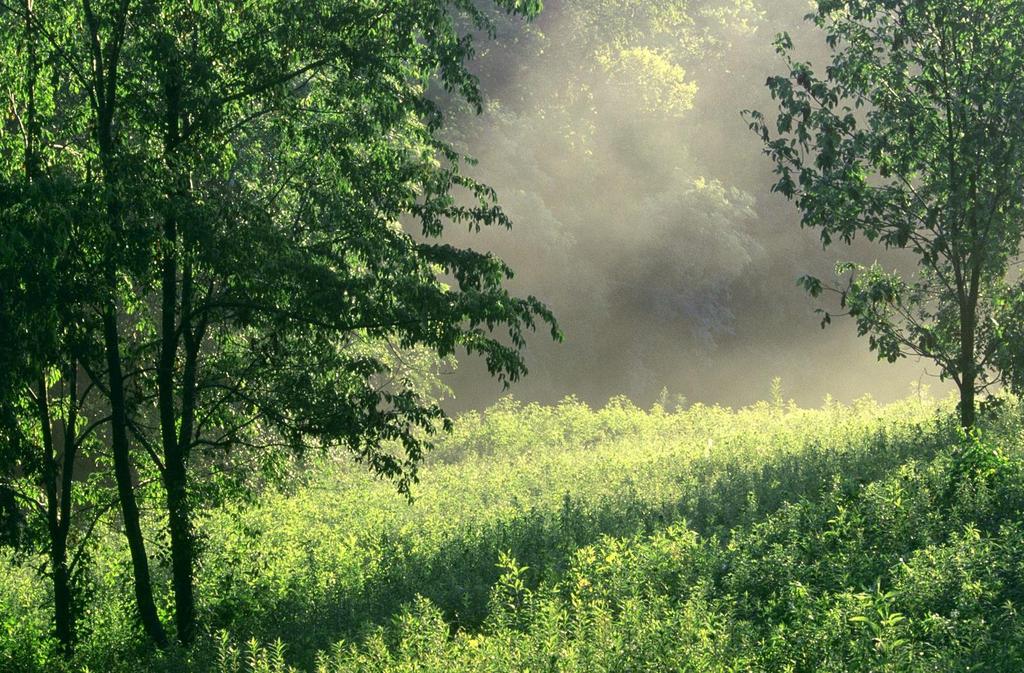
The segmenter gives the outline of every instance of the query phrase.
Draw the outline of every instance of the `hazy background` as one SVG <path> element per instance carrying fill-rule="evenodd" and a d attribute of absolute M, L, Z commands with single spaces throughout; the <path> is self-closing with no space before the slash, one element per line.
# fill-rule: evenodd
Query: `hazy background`
<path fill-rule="evenodd" d="M 480 162 L 469 171 L 495 188 L 514 225 L 512 232 L 454 233 L 456 243 L 495 252 L 515 269 L 514 291 L 543 298 L 557 315 L 567 339 L 559 345 L 540 332 L 528 344 L 529 375 L 510 390 L 519 399 L 553 402 L 571 393 L 596 405 L 615 395 L 626 395 L 642 406 L 652 403 L 664 389 L 693 401 L 741 405 L 768 397 L 772 377 L 781 377 L 784 395 L 803 405 L 818 405 L 827 394 L 846 402 L 868 393 L 883 401 L 907 396 L 915 382 L 941 389 L 933 368 L 919 362 L 879 363 L 847 319 L 822 330 L 814 310 L 819 304 L 795 284 L 805 272 L 828 278 L 837 259 L 896 262 L 873 245 L 835 246 L 823 251 L 817 232 L 801 230 L 797 210 L 781 196 L 769 193 L 774 178 L 758 137 L 748 130 L 740 112 L 747 107 L 775 113 L 764 80 L 785 67 L 770 43 L 779 31 L 789 31 L 812 64 L 823 65 L 826 52 L 819 32 L 801 19 L 808 10 L 807 0 L 689 0 L 548 0 L 542 16 L 530 26 L 500 18 L 498 40 L 481 43 L 475 66 L 488 100 L 483 116 L 451 110 L 449 137 Z M 469 358 L 447 379 L 457 397 L 447 405 L 453 411 L 486 406 L 504 393 L 479 361 Z"/>

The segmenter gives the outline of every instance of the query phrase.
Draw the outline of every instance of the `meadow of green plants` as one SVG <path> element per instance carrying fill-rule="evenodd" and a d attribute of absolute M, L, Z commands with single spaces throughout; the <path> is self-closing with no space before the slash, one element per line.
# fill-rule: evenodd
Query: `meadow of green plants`
<path fill-rule="evenodd" d="M 480 671 L 1018 671 L 1024 661 L 1024 548 L 1024 464 L 1018 451 L 1022 430 L 1018 403 L 1011 399 L 986 417 L 978 438 L 961 438 L 952 403 L 921 395 L 884 407 L 869 400 L 806 411 L 777 399 L 740 410 L 662 402 L 645 411 L 620 398 L 597 410 L 570 398 L 553 408 L 506 400 L 482 414 L 465 414 L 429 458 L 409 504 L 389 485 L 346 463 L 316 462 L 286 485 L 205 513 L 197 525 L 202 542 L 197 594 L 206 631 L 194 648 L 154 654 L 134 622 L 129 558 L 116 528 L 103 532 L 91 548 L 90 581 L 82 640 L 73 663 L 64 663 L 48 638 L 47 585 L 36 573 L 43 559 L 7 556 L 0 586 L 0 669 L 28 673 L 63 670 L 259 672 Z M 170 611 L 168 577 L 161 577 L 162 607 Z M 151 538 L 158 538 L 159 522 L 150 520 Z"/>

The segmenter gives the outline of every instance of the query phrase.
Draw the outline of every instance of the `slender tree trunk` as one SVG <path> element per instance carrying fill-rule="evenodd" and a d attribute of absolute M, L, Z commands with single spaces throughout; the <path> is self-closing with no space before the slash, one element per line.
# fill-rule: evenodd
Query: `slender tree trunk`
<path fill-rule="evenodd" d="M 72 654 L 75 640 L 73 599 L 67 561 L 67 536 L 69 532 L 71 487 L 68 447 L 66 442 L 63 464 L 59 479 L 47 385 L 44 374 L 38 379 L 37 410 L 43 446 L 47 529 L 49 537 L 49 552 L 54 599 L 54 633 L 65 655 Z M 24 0 L 24 35 L 28 52 L 27 73 L 27 127 L 25 137 L 24 159 L 25 179 L 31 186 L 36 180 L 41 169 L 36 144 L 40 134 L 36 105 L 36 87 L 39 71 L 38 55 L 36 50 L 34 4 L 32 0 Z M 75 380 L 72 376 L 68 424 L 74 429 L 76 405 Z M 74 441 L 69 460 L 73 463 Z"/>
<path fill-rule="evenodd" d="M 194 640 L 195 622 L 193 570 L 194 558 L 193 536 L 187 490 L 187 442 L 191 439 L 190 432 L 186 441 L 183 422 L 183 439 L 179 442 L 176 411 L 174 407 L 174 354 L 177 344 L 174 304 L 166 303 L 175 301 L 176 273 L 168 273 L 166 269 L 175 267 L 174 262 L 165 260 L 164 293 L 164 323 L 161 360 L 158 376 L 159 398 L 164 459 L 163 479 L 168 512 L 177 637 L 182 644 L 189 644 Z M 187 379 L 182 386 L 190 385 Z"/>
<path fill-rule="evenodd" d="M 176 298 L 177 277 L 174 260 L 164 259 L 164 326 L 160 368 L 157 375 L 159 388 L 161 425 L 164 449 L 164 487 L 167 493 L 167 509 L 171 543 L 171 570 L 174 588 L 174 609 L 178 640 L 185 645 L 195 639 L 196 615 L 193 581 L 194 546 L 190 512 L 188 507 L 186 445 L 178 440 L 177 415 L 174 408 L 174 354 L 177 349 L 177 334 L 174 305 Z"/>
<path fill-rule="evenodd" d="M 194 604 L 192 576 L 192 549 L 190 519 L 188 510 L 185 455 L 178 442 L 177 413 L 175 406 L 175 362 L 178 349 L 177 299 L 178 289 L 176 217 L 170 212 L 165 219 L 164 240 L 165 247 L 162 264 L 162 315 L 160 356 L 157 372 L 158 400 L 164 461 L 162 475 L 166 493 L 166 502 L 168 511 L 177 635 L 179 641 L 186 645 L 192 641 L 194 630 Z"/>
<path fill-rule="evenodd" d="M 180 81 L 176 68 L 176 60 L 169 53 L 165 59 L 166 68 L 164 86 L 166 108 L 165 157 L 176 183 L 167 196 L 167 211 L 164 218 L 164 246 L 162 263 L 161 344 L 157 376 L 161 431 L 164 459 L 163 477 L 168 512 L 177 637 L 182 644 L 190 644 L 195 638 L 195 620 L 193 570 L 194 562 L 194 543 L 187 489 L 187 454 L 191 436 L 190 423 L 184 417 L 191 412 L 189 399 L 194 382 L 195 357 L 189 352 L 182 382 L 182 414 L 179 440 L 178 415 L 175 405 L 175 364 L 182 332 L 190 331 L 186 305 L 191 282 L 182 279 L 181 331 L 178 322 L 178 262 L 179 252 L 178 209 L 186 188 L 175 159 L 176 146 L 180 138 Z"/>
<path fill-rule="evenodd" d="M 182 308 L 185 337 L 185 359 L 182 384 L 182 400 L 181 421 L 175 455 L 168 457 L 167 489 L 172 545 L 172 558 L 179 640 L 185 644 L 191 643 L 195 634 L 194 583 L 195 541 L 191 521 L 191 512 L 187 490 L 187 463 L 193 436 L 197 390 L 196 384 L 199 346 L 203 331 L 202 325 L 193 327 L 191 317 L 191 300 L 193 288 L 191 267 L 186 261 L 182 290 L 183 297 Z"/>
<path fill-rule="evenodd" d="M 154 601 L 148 562 L 133 485 L 123 376 L 119 348 L 119 339 L 116 309 L 112 296 L 104 310 L 103 317 L 105 345 L 108 367 L 109 387 L 111 410 L 111 445 L 114 461 L 114 469 L 126 538 L 128 542 L 133 568 L 135 595 L 141 621 L 146 632 L 160 648 L 165 648 L 168 643 L 166 635 L 157 613 Z M 111 267 L 108 271 L 108 281 L 112 288 L 116 287 L 116 278 Z"/>
<path fill-rule="evenodd" d="M 187 353 L 186 369 L 182 386 L 184 390 L 180 441 L 177 423 L 174 390 L 174 359 L 178 343 L 175 311 L 177 279 L 176 266 L 170 252 L 164 262 L 163 320 L 161 358 L 158 374 L 158 387 L 164 459 L 163 477 L 168 512 L 177 635 L 180 643 L 189 644 L 194 639 L 195 623 L 193 570 L 194 560 L 194 544 L 187 490 L 187 451 L 191 438 L 190 423 L 186 423 L 185 414 L 191 414 L 190 391 L 194 386 L 195 356 Z"/>
<path fill-rule="evenodd" d="M 178 640 L 183 644 L 189 644 L 194 640 L 195 624 L 193 575 L 194 549 L 190 512 L 187 496 L 186 467 L 180 455 L 168 459 L 164 479 L 167 496 L 171 545 L 173 584 L 175 595 L 176 623 Z"/>
<path fill-rule="evenodd" d="M 976 407 L 974 385 L 973 381 L 968 382 L 965 377 L 964 385 L 960 389 L 960 398 L 959 409 L 961 425 L 964 429 L 972 429 L 976 422 Z"/>
<path fill-rule="evenodd" d="M 108 371 L 109 400 L 111 409 L 111 447 L 125 534 L 132 559 L 135 595 L 141 621 L 146 632 L 159 647 L 164 648 L 169 642 L 158 616 L 153 597 L 153 591 L 132 476 L 128 420 L 121 355 L 116 296 L 118 283 L 113 250 L 109 250 L 106 265 L 107 290 L 110 294 L 103 308 L 104 345 Z M 116 192 L 116 182 L 113 176 L 113 152 L 111 130 L 112 113 L 100 114 L 99 143 L 104 166 L 104 176 L 107 192 L 107 217 L 113 232 L 120 232 L 120 206 Z"/>
<path fill-rule="evenodd" d="M 960 383 L 959 387 L 960 399 L 959 407 L 961 426 L 969 431 L 976 424 L 976 412 L 975 391 L 978 372 L 975 354 L 976 307 L 977 303 L 973 294 L 961 308 L 960 371 Z"/>
<path fill-rule="evenodd" d="M 76 638 L 74 614 L 74 603 L 67 561 L 67 530 L 60 526 L 54 526 L 54 522 L 51 518 L 51 558 L 55 616 L 54 620 L 55 634 L 65 654 L 70 655 L 73 651 Z"/>
<path fill-rule="evenodd" d="M 102 317 L 108 374 L 109 398 L 111 413 L 111 448 L 125 534 L 132 559 L 135 595 L 140 618 L 145 631 L 158 646 L 164 648 L 168 643 L 166 634 L 159 619 L 155 605 L 147 555 L 141 529 L 139 512 L 134 490 L 128 430 L 128 420 L 120 346 L 116 293 L 119 285 L 116 272 L 115 249 L 111 245 L 106 262 L 105 276 L 110 296 L 106 299 Z M 113 114 L 108 108 L 100 107 L 98 137 L 107 195 L 107 215 L 111 230 L 116 236 L 120 229 L 120 205 L 114 173 L 113 144 L 111 129 Z"/>
<path fill-rule="evenodd" d="M 44 477 L 46 497 L 47 531 L 49 536 L 49 549 L 51 577 L 54 595 L 54 633 L 65 655 L 72 653 L 74 645 L 73 603 L 67 564 L 67 527 L 61 519 L 61 498 L 67 499 L 71 493 L 60 493 L 58 485 L 57 462 L 55 451 L 47 386 L 44 377 L 38 380 L 37 413 L 40 426 L 44 459 Z"/>
<path fill-rule="evenodd" d="M 194 578 L 195 544 L 188 493 L 187 465 L 195 414 L 198 341 L 192 330 L 188 314 L 190 310 L 191 272 L 187 263 L 183 285 L 183 321 L 185 329 L 185 361 L 182 382 L 182 399 L 181 420 L 178 437 L 170 452 L 165 454 L 164 481 L 167 495 L 177 630 L 178 640 L 184 644 L 192 643 L 195 636 Z"/>
<path fill-rule="evenodd" d="M 74 441 L 65 442 L 64 455 L 59 472 L 53 433 L 52 418 L 45 375 L 40 375 L 38 382 L 37 409 L 43 445 L 47 530 L 49 537 L 49 551 L 51 576 L 53 589 L 54 633 L 65 656 L 73 652 L 75 641 L 74 605 L 67 558 L 67 538 L 70 527 L 71 481 L 75 448 Z M 29 184 L 35 183 L 40 173 L 40 160 L 37 145 L 40 134 L 36 105 L 36 88 L 39 72 L 39 63 L 36 46 L 34 0 L 24 0 L 24 34 L 28 51 L 27 76 L 28 103 L 24 158 L 25 176 Z M 71 394 L 65 426 L 65 436 L 69 426 L 74 433 L 77 398 L 75 389 L 76 378 L 72 375 L 70 380 Z"/>
<path fill-rule="evenodd" d="M 59 600 L 62 608 L 66 611 L 67 631 L 73 644 L 76 637 L 75 629 L 76 609 L 74 603 L 75 596 L 71 585 L 72 579 L 67 561 L 68 537 L 70 531 L 75 461 L 78 449 L 77 425 L 78 415 L 78 363 L 73 359 L 68 368 L 67 383 L 68 391 L 68 409 L 64 424 L 64 445 L 61 468 L 61 481 L 59 501 L 59 544 L 58 551 L 61 562 L 55 565 L 55 574 L 59 573 L 59 578 L 55 578 L 55 596 L 62 596 Z M 58 583 L 63 588 L 61 593 L 57 591 Z"/>
<path fill-rule="evenodd" d="M 132 477 L 132 468 L 123 370 L 121 361 L 117 298 L 118 288 L 118 250 L 123 235 L 119 173 L 113 128 L 118 99 L 118 78 L 121 52 L 128 23 L 130 0 L 120 0 L 110 19 L 110 33 L 105 44 L 100 39 L 101 21 L 94 13 L 89 0 L 83 0 L 82 7 L 92 60 L 92 98 L 95 116 L 95 131 L 105 196 L 106 217 L 111 237 L 106 252 L 104 279 L 109 294 L 102 307 L 104 347 L 107 363 L 111 420 L 111 449 L 125 533 L 133 565 L 134 589 L 141 622 L 147 634 L 161 649 L 168 645 L 166 634 L 157 614 Z"/>

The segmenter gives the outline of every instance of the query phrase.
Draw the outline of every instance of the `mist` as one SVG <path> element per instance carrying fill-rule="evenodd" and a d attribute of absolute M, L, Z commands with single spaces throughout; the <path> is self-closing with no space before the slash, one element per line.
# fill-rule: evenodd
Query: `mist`
<path fill-rule="evenodd" d="M 475 65 L 487 100 L 483 114 L 450 113 L 450 139 L 479 162 L 469 173 L 495 188 L 514 229 L 452 233 L 455 244 L 492 251 L 516 270 L 510 286 L 516 293 L 537 295 L 553 309 L 566 336 L 559 345 L 540 332 L 527 345 L 528 376 L 505 391 L 474 358 L 464 358 L 448 381 L 456 396 L 447 405 L 453 411 L 486 407 L 508 391 L 519 399 L 551 403 L 571 394 L 595 405 L 621 394 L 644 406 L 663 395 L 739 407 L 767 397 L 773 377 L 781 377 L 783 394 L 802 405 L 819 405 L 827 395 L 846 402 L 868 394 L 883 402 L 904 397 L 921 384 L 943 393 L 935 367 L 919 361 L 879 362 L 849 320 L 839 319 L 823 331 L 815 309 L 822 305 L 797 286 L 797 278 L 809 273 L 829 280 L 839 259 L 900 265 L 906 262 L 870 243 L 823 248 L 817 232 L 800 229 L 796 207 L 771 192 L 774 177 L 759 140 L 740 115 L 745 108 L 775 113 L 764 80 L 786 67 L 771 45 L 775 34 L 788 30 L 814 66 L 824 67 L 823 37 L 801 19 L 809 7 L 805 0 L 668 3 L 686 8 L 686 19 L 666 23 L 661 3 L 620 0 L 547 2 L 542 16 L 532 25 L 500 19 L 497 40 L 482 44 Z"/>

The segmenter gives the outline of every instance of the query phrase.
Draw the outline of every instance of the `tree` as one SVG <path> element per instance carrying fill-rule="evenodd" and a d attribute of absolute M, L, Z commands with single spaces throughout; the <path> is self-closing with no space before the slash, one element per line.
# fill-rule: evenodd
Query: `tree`
<path fill-rule="evenodd" d="M 503 206 L 517 224 L 518 237 L 487 237 L 485 244 L 514 265 L 530 260 L 530 290 L 544 295 L 573 339 L 563 347 L 534 349 L 532 357 L 539 366 L 528 384 L 531 394 L 556 399 L 570 386 L 591 399 L 624 392 L 653 399 L 667 379 L 697 381 L 708 372 L 708 358 L 679 357 L 687 349 L 707 354 L 729 340 L 734 324 L 735 293 L 763 253 L 754 235 L 754 199 L 733 185 L 734 175 L 718 175 L 707 153 L 692 151 L 700 119 L 711 116 L 692 111 L 709 79 L 722 82 L 723 54 L 736 52 L 760 20 L 755 4 L 746 0 L 569 0 L 550 4 L 524 31 L 511 21 L 473 64 L 489 94 L 487 114 L 458 116 L 449 135 L 481 161 L 474 174 L 500 189 Z"/>
<path fill-rule="evenodd" d="M 74 170 L 83 166 L 79 154 L 58 151 L 60 142 L 82 131 L 81 89 L 61 85 L 62 65 L 54 56 L 55 43 L 41 38 L 61 23 L 61 7 L 39 7 L 28 0 L 0 10 L 0 27 L 9 38 L 1 42 L 0 88 L 9 94 L 5 127 L 0 129 L 0 368 L 5 373 L 0 382 L 0 490 L 4 503 L 4 542 L 24 551 L 41 552 L 47 561 L 42 567 L 52 582 L 54 636 L 68 654 L 75 643 L 75 622 L 79 607 L 75 589 L 82 575 L 84 552 L 97 522 L 112 505 L 95 484 L 79 484 L 84 476 L 75 472 L 78 459 L 97 444 L 96 431 L 105 421 L 93 421 L 95 390 L 80 379 L 82 361 L 95 356 L 80 308 L 95 289 L 89 263 L 87 187 L 73 178 Z"/>
<path fill-rule="evenodd" d="M 178 640 L 188 644 L 195 635 L 194 567 L 197 550 L 192 522 L 198 483 L 211 474 L 236 471 L 269 452 L 344 449 L 407 492 L 432 432 L 448 424 L 443 412 L 388 346 L 449 356 L 461 348 L 483 356 L 491 373 L 508 383 L 527 373 L 522 353 L 526 333 L 545 323 L 560 338 L 553 316 L 537 298 L 516 299 L 503 287 L 512 270 L 495 257 L 439 242 L 448 224 L 510 226 L 491 189 L 462 175 L 460 155 L 437 138 L 443 117 L 427 95 L 434 82 L 479 106 L 480 94 L 464 63 L 473 52 L 465 27 L 487 30 L 487 18 L 468 0 L 442 4 L 430 1 L 319 3 L 92 2 L 85 0 L 66 16 L 68 42 L 53 50 L 66 73 L 88 93 L 81 104 L 90 129 L 66 149 L 89 157 L 76 179 L 95 186 L 94 260 L 101 291 L 79 299 L 105 362 L 86 367 L 87 378 L 106 399 L 109 446 L 135 581 L 136 600 L 145 630 L 158 645 L 166 641 L 157 613 L 138 505 L 140 479 L 151 473 L 163 486 Z M 502 0 L 504 10 L 532 16 L 540 3 Z"/>
<path fill-rule="evenodd" d="M 808 18 L 823 30 L 833 58 L 822 74 L 793 57 L 794 45 L 786 34 L 775 42 L 790 71 L 767 81 L 780 110 L 773 124 L 757 111 L 750 113 L 750 127 L 761 135 L 779 178 L 772 189 L 795 201 L 802 214 L 801 225 L 819 229 L 824 246 L 862 236 L 887 248 L 911 252 L 918 265 L 915 272 L 886 271 L 880 266 L 839 265 L 836 272 L 849 275 L 847 285 L 827 288 L 817 278 L 803 277 L 800 282 L 814 297 L 831 288 L 879 358 L 893 361 L 912 354 L 930 359 L 959 387 L 961 424 L 969 428 L 976 422 L 976 396 L 1004 377 L 998 361 L 1002 346 L 993 316 L 1004 303 L 1008 278 L 1013 274 L 1024 228 L 1024 119 L 1019 113 L 1024 100 L 1024 5 L 1018 0 L 822 0 Z M 824 310 L 823 327 L 833 316 Z"/>

